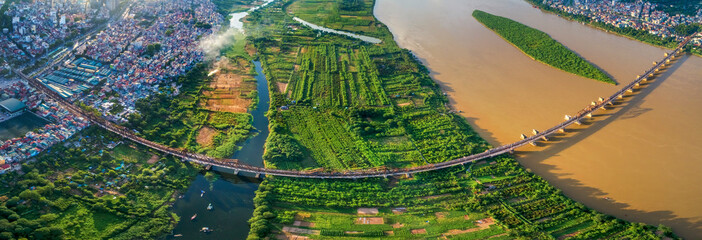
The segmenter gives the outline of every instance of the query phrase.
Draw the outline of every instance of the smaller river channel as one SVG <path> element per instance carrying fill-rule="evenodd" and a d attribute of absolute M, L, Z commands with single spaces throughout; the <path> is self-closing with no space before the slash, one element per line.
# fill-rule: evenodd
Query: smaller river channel
<path fill-rule="evenodd" d="M 356 34 L 332 29 L 323 27 L 303 20 L 297 17 L 292 18 L 298 22 L 310 28 L 324 32 L 337 34 L 347 36 L 349 37 L 358 39 L 369 43 L 375 44 L 379 44 L 383 41 L 380 39 Z"/>
<path fill-rule="evenodd" d="M 172 211 L 179 216 L 180 220 L 172 233 L 165 239 L 246 239 L 249 229 L 248 221 L 251 217 L 254 209 L 253 200 L 260 181 L 252 176 L 241 175 L 235 175 L 229 170 L 215 168 L 218 177 L 213 181 L 209 181 L 204 177 L 204 173 L 200 173 L 185 193 L 174 204 Z M 254 137 L 250 138 L 241 145 L 242 149 L 236 152 L 233 157 L 246 164 L 257 166 L 263 166 L 262 156 L 266 139 L 269 135 L 268 124 L 268 119 L 265 114 L 269 108 L 269 94 L 267 80 L 262 70 L 260 62 L 254 60 L 259 101 L 256 109 L 250 111 L 253 117 L 253 126 L 257 129 Z M 199 232 L 203 227 L 207 227 L 214 231 L 208 233 Z M 208 204 L 212 204 L 212 210 L 207 210 Z M 198 214 L 194 220 L 189 220 L 194 214 Z M 183 237 L 173 237 L 180 233 Z"/>

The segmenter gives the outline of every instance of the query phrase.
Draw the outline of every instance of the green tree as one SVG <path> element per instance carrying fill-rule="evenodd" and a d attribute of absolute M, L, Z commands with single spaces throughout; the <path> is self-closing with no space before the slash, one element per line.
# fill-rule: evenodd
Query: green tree
<path fill-rule="evenodd" d="M 0 239 L 7 240 L 14 239 L 14 235 L 10 232 L 1 232 L 0 235 Z"/>
<path fill-rule="evenodd" d="M 37 191 L 29 190 L 28 189 L 23 191 L 19 194 L 20 199 L 21 198 L 27 200 L 38 200 L 42 197 L 41 196 Z"/>

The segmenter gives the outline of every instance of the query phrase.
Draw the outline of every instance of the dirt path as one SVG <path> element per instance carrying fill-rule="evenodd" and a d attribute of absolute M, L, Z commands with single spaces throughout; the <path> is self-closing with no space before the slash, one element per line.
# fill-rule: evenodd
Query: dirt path
<path fill-rule="evenodd" d="M 218 132 L 218 131 L 212 128 L 208 127 L 202 127 L 199 131 L 196 140 L 196 142 L 202 146 L 209 146 L 213 143 L 213 139 L 214 137 Z"/>

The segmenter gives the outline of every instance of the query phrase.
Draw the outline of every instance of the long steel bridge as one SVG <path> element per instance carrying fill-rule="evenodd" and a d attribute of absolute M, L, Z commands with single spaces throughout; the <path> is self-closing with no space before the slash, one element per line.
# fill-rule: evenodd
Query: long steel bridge
<path fill-rule="evenodd" d="M 671 52 L 665 54 L 663 59 L 659 62 L 654 62 L 653 66 L 642 75 L 637 76 L 635 80 L 607 98 L 601 98 L 580 111 L 573 116 L 566 115 L 565 120 L 557 125 L 542 132 L 534 131 L 534 135 L 529 137 L 522 135 L 522 140 L 509 144 L 490 149 L 484 152 L 455 159 L 444 162 L 413 167 L 389 169 L 383 168 L 357 169 L 342 171 L 306 170 L 292 170 L 272 169 L 241 163 L 236 159 L 228 159 L 214 158 L 204 155 L 170 147 L 150 141 L 138 136 L 131 130 L 113 123 L 101 117 L 88 112 L 61 97 L 38 80 L 27 76 L 14 68 L 13 71 L 27 81 L 30 85 L 48 96 L 72 113 L 87 119 L 98 126 L 123 137 L 158 151 L 178 157 L 184 160 L 208 166 L 215 166 L 221 168 L 233 170 L 236 174 L 243 172 L 256 174 L 256 176 L 267 175 L 303 178 L 342 179 L 350 179 L 407 175 L 452 167 L 469 163 L 511 152 L 518 148 L 528 144 L 533 144 L 541 140 L 547 140 L 548 136 L 559 131 L 564 132 L 565 128 L 575 123 L 579 124 L 582 119 L 592 117 L 592 113 L 600 109 L 605 109 L 617 99 L 621 99 L 628 92 L 633 92 L 634 88 L 639 86 L 661 70 L 667 64 L 687 45 L 695 34 L 693 34 L 680 43 L 678 47 Z"/>

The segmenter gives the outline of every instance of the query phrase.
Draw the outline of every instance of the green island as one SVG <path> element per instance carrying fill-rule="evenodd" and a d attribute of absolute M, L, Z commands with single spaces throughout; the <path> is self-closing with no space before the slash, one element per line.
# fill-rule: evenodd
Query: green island
<path fill-rule="evenodd" d="M 254 44 L 268 80 L 271 93 L 270 128 L 264 159 L 267 167 L 290 169 L 350 169 L 374 167 L 401 167 L 440 162 L 491 148 L 466 122 L 447 107 L 448 101 L 430 77 L 427 69 L 408 51 L 397 46 L 387 28 L 372 16 L 374 0 L 288 0 L 276 2 L 252 14 L 245 27 L 257 31 L 247 38 Z M 266 177 L 256 194 L 254 216 L 249 220 L 251 227 L 248 239 L 288 239 L 300 236 L 315 239 L 414 238 L 487 239 L 554 239 L 558 238 L 581 239 L 611 238 L 656 239 L 666 236 L 675 237 L 668 227 L 626 222 L 597 212 L 571 200 L 541 178 L 522 168 L 513 157 L 505 155 L 470 165 L 400 178 L 344 180 L 297 179 L 282 177 Z M 382 44 L 370 44 L 342 36 L 316 32 L 293 21 L 292 16 L 308 16 L 312 19 L 327 19 L 316 24 L 384 39 Z M 358 25 L 358 19 L 365 19 L 368 24 Z"/>
<path fill-rule="evenodd" d="M 507 18 L 494 15 L 476 9 L 472 14 L 473 17 L 485 26 L 519 49 L 525 54 L 538 61 L 551 66 L 576 75 L 612 84 L 617 83 L 605 73 L 590 63 L 543 32 Z"/>

